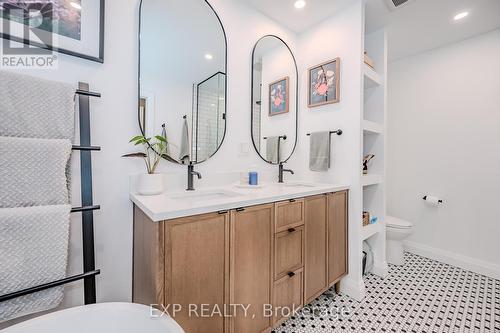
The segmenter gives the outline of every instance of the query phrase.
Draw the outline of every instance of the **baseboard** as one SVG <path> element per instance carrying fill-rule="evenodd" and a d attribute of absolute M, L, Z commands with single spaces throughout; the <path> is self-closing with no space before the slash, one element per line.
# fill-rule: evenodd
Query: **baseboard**
<path fill-rule="evenodd" d="M 461 255 L 448 251 L 428 246 L 427 245 L 410 241 L 405 241 L 404 244 L 405 250 L 415 254 L 448 264 L 483 275 L 500 280 L 500 266 L 492 263 Z"/>
<path fill-rule="evenodd" d="M 363 280 L 358 281 L 353 279 L 348 276 L 347 276 L 340 281 L 340 289 L 341 293 L 345 294 L 354 299 L 358 301 L 360 301 L 364 298 L 366 294 L 365 285 Z"/>

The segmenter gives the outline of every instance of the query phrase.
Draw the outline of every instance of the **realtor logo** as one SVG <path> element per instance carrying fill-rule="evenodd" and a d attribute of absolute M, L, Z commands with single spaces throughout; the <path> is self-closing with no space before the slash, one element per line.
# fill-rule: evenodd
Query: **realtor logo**
<path fill-rule="evenodd" d="M 0 65 L 1 68 L 21 68 L 52 69 L 56 67 L 57 63 L 57 57 L 51 49 L 51 45 L 54 45 L 54 33 L 53 29 L 54 15 L 54 9 L 53 0 L 22 1 L 10 0 L 0 0 L 0 17 L 2 20 L 2 26 L 1 37 L 3 38 Z"/>

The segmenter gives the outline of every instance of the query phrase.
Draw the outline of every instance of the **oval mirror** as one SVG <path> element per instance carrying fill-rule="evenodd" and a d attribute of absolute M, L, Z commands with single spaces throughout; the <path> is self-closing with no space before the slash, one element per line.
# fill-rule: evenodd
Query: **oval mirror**
<path fill-rule="evenodd" d="M 297 87 L 298 77 L 297 67 L 293 53 L 287 44 L 279 37 L 272 35 L 268 35 L 261 38 L 254 47 L 252 58 L 252 82 L 251 129 L 253 145 L 262 159 L 271 164 L 279 164 L 287 161 L 292 155 L 295 148 L 297 139 L 298 99 L 298 91 Z"/>
<path fill-rule="evenodd" d="M 196 164 L 205 161 L 216 153 L 223 142 L 226 130 L 226 85 L 227 49 L 225 32 L 219 17 L 207 1 L 201 0 L 142 0 L 140 8 L 139 101 L 139 125 L 144 136 L 149 137 L 162 134 L 168 141 L 166 160 L 184 164 Z"/>

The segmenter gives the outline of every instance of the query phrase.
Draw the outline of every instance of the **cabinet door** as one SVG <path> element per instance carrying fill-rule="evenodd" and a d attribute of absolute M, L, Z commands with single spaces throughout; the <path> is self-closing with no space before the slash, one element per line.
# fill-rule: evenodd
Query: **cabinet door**
<path fill-rule="evenodd" d="M 305 199 L 305 261 L 305 298 L 307 304 L 328 288 L 327 249 L 327 198 L 326 194 Z"/>
<path fill-rule="evenodd" d="M 348 192 L 346 191 L 334 193 L 328 196 L 328 279 L 329 285 L 338 282 L 341 277 L 347 274 L 347 226 Z"/>
<path fill-rule="evenodd" d="M 274 224 L 274 205 L 270 204 L 242 209 L 231 212 L 230 264 L 231 288 L 231 304 L 241 304 L 250 306 L 246 314 L 241 307 L 237 307 L 236 312 L 231 321 L 231 333 L 260 333 L 271 327 L 271 316 L 264 316 L 264 305 L 271 304 L 272 268 L 272 257 L 273 239 L 272 235 Z"/>
<path fill-rule="evenodd" d="M 224 309 L 224 304 L 228 302 L 229 284 L 227 277 L 229 270 L 229 214 L 215 214 L 210 214 L 178 219 L 165 222 L 165 247 L 166 251 L 165 270 L 165 296 L 167 304 L 180 304 L 182 308 L 181 312 L 173 313 L 172 307 L 169 312 L 184 330 L 187 333 L 201 333 L 224 332 L 224 327 L 227 325 L 223 316 L 205 316 L 201 308 L 203 304 L 208 304 L 209 311 L 217 308 Z M 189 312 L 190 309 L 196 311 Z"/>

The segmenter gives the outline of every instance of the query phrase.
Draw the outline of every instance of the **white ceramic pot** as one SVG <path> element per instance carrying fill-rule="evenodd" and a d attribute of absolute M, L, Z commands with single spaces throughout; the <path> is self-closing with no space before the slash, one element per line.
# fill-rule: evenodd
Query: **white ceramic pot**
<path fill-rule="evenodd" d="M 138 194 L 143 195 L 157 195 L 162 193 L 164 189 L 163 178 L 163 174 L 142 174 L 138 176 L 137 185 L 137 190 Z"/>

